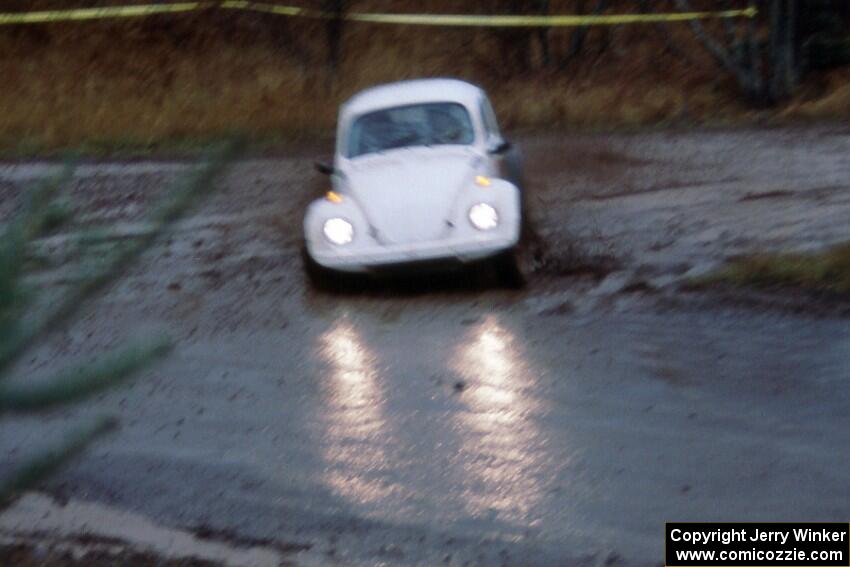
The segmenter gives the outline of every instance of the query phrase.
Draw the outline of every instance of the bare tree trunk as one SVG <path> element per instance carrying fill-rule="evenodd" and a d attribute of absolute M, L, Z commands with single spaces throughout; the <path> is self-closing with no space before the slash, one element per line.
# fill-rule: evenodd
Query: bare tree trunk
<path fill-rule="evenodd" d="M 539 28 L 537 34 L 541 49 L 542 59 L 544 67 L 549 67 L 551 63 L 551 54 L 549 38 L 549 28 Z M 537 0 L 537 10 L 540 15 L 548 15 L 550 0 Z"/>
<path fill-rule="evenodd" d="M 769 89 L 771 98 L 775 100 L 781 97 L 781 93 L 783 89 L 783 72 L 785 64 L 783 44 L 784 40 L 784 26 L 783 24 L 784 12 L 783 0 L 770 0 L 770 26 L 769 59 L 772 64 L 770 70 L 770 85 Z"/>
<path fill-rule="evenodd" d="M 757 35 L 757 25 L 755 19 L 751 18 L 747 25 L 747 50 L 749 57 L 749 66 L 753 82 L 752 88 L 756 92 L 763 93 L 765 90 L 762 59 L 762 55 Z"/>
<path fill-rule="evenodd" d="M 581 52 L 586 35 L 589 29 L 587 26 L 577 28 L 572 32 L 570 40 L 570 50 L 565 61 L 577 56 Z M 582 16 L 585 12 L 585 0 L 578 0 L 577 4 L 576 13 Z"/>
<path fill-rule="evenodd" d="M 785 45 L 787 66 L 785 76 L 785 83 L 786 95 L 791 95 L 799 83 L 801 73 L 798 43 L 798 33 L 799 9 L 798 0 L 786 0 L 786 7 L 787 19 L 786 24 L 787 28 Z"/>
<path fill-rule="evenodd" d="M 780 101 L 790 96 L 798 84 L 800 72 L 796 46 L 796 31 L 798 11 L 799 7 L 796 0 L 772 0 L 770 16 L 771 22 L 770 60 L 773 64 L 771 70 L 772 75 L 770 81 L 770 95 L 773 101 Z"/>
<path fill-rule="evenodd" d="M 759 104 L 767 102 L 761 84 L 761 78 L 754 75 L 754 71 L 745 59 L 736 57 L 734 52 L 710 35 L 699 20 L 691 20 L 689 24 L 695 36 L 706 49 L 724 69 L 733 75 L 746 96 L 754 102 Z M 675 0 L 677 8 L 681 11 L 688 12 L 693 11 L 688 0 Z M 778 3 L 783 0 L 773 0 Z"/>
<path fill-rule="evenodd" d="M 738 24 L 736 19 L 723 19 L 723 25 L 727 43 L 731 46 L 735 46 L 739 43 L 738 30 Z M 724 10 L 730 10 L 735 8 L 729 0 L 724 0 L 719 7 Z"/>
<path fill-rule="evenodd" d="M 334 18 L 328 20 L 326 30 L 328 53 L 328 65 L 333 73 L 335 74 L 339 66 L 341 56 L 342 36 L 344 32 L 344 18 L 348 5 L 347 0 L 323 0 L 323 11 L 334 14 Z"/>
<path fill-rule="evenodd" d="M 533 68 L 535 41 L 540 41 L 544 60 L 549 59 L 549 51 L 548 28 L 510 28 L 496 29 L 490 32 L 498 39 L 502 53 L 502 60 L 500 74 L 508 74 L 525 73 Z M 478 6 L 490 13 L 521 15 L 544 15 L 548 12 L 549 0 L 493 0 Z"/>
<path fill-rule="evenodd" d="M 690 26 L 697 38 L 724 68 L 734 76 L 742 89 L 752 102 L 759 104 L 774 104 L 791 97 L 802 76 L 802 58 L 800 52 L 800 36 L 798 29 L 800 6 L 799 0 L 763 0 L 767 15 L 767 25 L 769 32 L 769 41 L 763 53 L 757 38 L 757 24 L 752 20 L 744 28 L 747 37 L 743 39 L 738 36 L 739 27 L 725 22 L 724 27 L 727 40 L 732 44 L 726 46 L 710 35 L 699 21 L 691 21 Z M 689 0 L 675 0 L 679 10 L 690 10 Z"/>
<path fill-rule="evenodd" d="M 835 4 L 828 0 L 757 0 L 764 18 L 759 21 L 768 29 L 768 39 L 762 46 L 758 34 L 761 25 L 752 19 L 745 25 L 737 25 L 726 21 L 723 25 L 727 46 L 710 35 L 699 21 L 693 21 L 689 24 L 696 37 L 723 68 L 732 74 L 745 94 L 756 104 L 775 104 L 787 99 L 793 95 L 810 63 L 807 53 L 819 34 L 832 34 L 834 45 L 847 45 L 843 62 L 850 61 L 850 36 L 840 22 L 835 28 L 836 18 L 841 19 Z M 675 0 L 678 10 L 690 11 L 689 0 Z M 844 9 L 850 16 L 850 4 L 845 0 L 840 0 Z M 842 56 L 838 53 L 833 61 L 842 62 Z M 732 7 L 724 0 L 722 7 Z M 746 37 L 739 37 L 742 30 Z"/>
<path fill-rule="evenodd" d="M 573 32 L 571 36 L 570 47 L 568 54 L 561 60 L 561 68 L 565 67 L 574 59 L 578 57 L 582 54 L 586 38 L 590 30 L 590 26 L 579 26 Z M 599 15 L 608 7 L 608 0 L 598 0 L 596 5 L 592 12 L 592 15 Z M 577 4 L 577 14 L 581 15 L 585 13 L 585 0 L 579 0 Z"/>

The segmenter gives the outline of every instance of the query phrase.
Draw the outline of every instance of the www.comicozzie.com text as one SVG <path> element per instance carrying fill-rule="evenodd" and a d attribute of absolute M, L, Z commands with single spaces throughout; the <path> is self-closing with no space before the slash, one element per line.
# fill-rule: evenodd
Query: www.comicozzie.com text
<path fill-rule="evenodd" d="M 769 531 L 757 528 L 751 529 L 720 529 L 708 531 L 693 531 L 676 528 L 669 533 L 672 541 L 682 541 L 697 544 L 704 544 L 721 543 L 725 545 L 734 542 L 776 542 L 785 545 L 793 535 L 793 541 L 800 542 L 846 542 L 847 532 L 826 529 L 814 530 L 810 528 L 798 529 L 773 530 Z"/>

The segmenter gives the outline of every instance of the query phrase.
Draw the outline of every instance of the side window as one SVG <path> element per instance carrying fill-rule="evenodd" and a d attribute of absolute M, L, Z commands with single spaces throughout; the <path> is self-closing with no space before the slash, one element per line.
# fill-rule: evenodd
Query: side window
<path fill-rule="evenodd" d="M 486 131 L 488 136 L 496 136 L 501 137 L 501 135 L 494 111 L 491 104 L 487 98 L 482 98 L 482 117 Z"/>

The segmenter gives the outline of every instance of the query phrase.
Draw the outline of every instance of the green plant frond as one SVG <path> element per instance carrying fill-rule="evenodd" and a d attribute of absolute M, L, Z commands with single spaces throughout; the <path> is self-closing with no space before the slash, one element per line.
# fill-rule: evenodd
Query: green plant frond
<path fill-rule="evenodd" d="M 59 468 L 79 454 L 92 442 L 97 438 L 117 428 L 117 420 L 110 417 L 101 417 L 79 428 L 71 434 L 67 436 L 64 442 L 56 448 L 46 451 L 33 459 L 13 473 L 11 477 L 0 484 L 0 509 L 21 493 L 33 487 L 50 476 Z"/>
<path fill-rule="evenodd" d="M 54 213 L 50 206 L 60 187 L 73 177 L 76 167 L 75 162 L 68 160 L 63 166 L 59 173 L 43 178 L 30 189 L 24 192 L 24 204 L 19 215 L 7 228 L 2 238 L 2 249 L 4 253 L 10 253 L 14 256 L 23 254 L 23 249 L 31 240 L 39 235 L 48 225 Z"/>
<path fill-rule="evenodd" d="M 170 342 L 163 339 L 136 343 L 116 350 L 96 361 L 63 370 L 45 380 L 23 385 L 3 382 L 7 369 L 44 334 L 56 329 L 76 313 L 82 304 L 116 279 L 206 192 L 214 187 L 216 177 L 222 173 L 242 145 L 230 142 L 216 148 L 201 165 L 195 168 L 180 181 L 149 217 L 150 230 L 113 244 L 108 234 L 104 245 L 103 233 L 88 230 L 76 241 L 81 268 L 81 278 L 45 313 L 31 317 L 25 317 L 31 294 L 22 281 L 31 241 L 69 218 L 71 209 L 54 200 L 57 189 L 73 175 L 73 165 L 67 165 L 60 174 L 44 180 L 26 196 L 26 203 L 16 218 L 6 226 L 0 238 L 0 414 L 15 412 L 35 412 L 81 400 L 105 390 L 130 377 L 170 350 Z M 78 454 L 99 436 L 116 427 L 117 421 L 111 418 L 101 418 L 75 431 L 59 446 L 38 456 L 13 473 L 6 481 L 0 480 L 0 510 L 21 492 L 36 485 Z"/>
<path fill-rule="evenodd" d="M 95 363 L 88 363 L 69 369 L 64 369 L 45 382 L 34 385 L 14 385 L 8 384 L 0 386 L 0 414 L 4 412 L 39 411 L 81 400 L 113 386 L 119 381 L 128 378 L 170 350 L 170 341 L 163 339 L 136 343 L 105 356 Z"/>
<path fill-rule="evenodd" d="M 17 341 L 0 345 L 0 374 L 12 363 L 35 341 L 49 330 L 54 329 L 76 313 L 85 301 L 117 279 L 165 231 L 178 219 L 206 192 L 212 190 L 215 180 L 226 168 L 244 145 L 233 141 L 228 141 L 208 153 L 207 158 L 176 184 L 176 189 L 168 192 L 170 196 L 150 214 L 151 230 L 128 242 L 116 245 L 112 253 L 105 256 L 89 269 L 86 277 L 64 295 L 53 308 L 21 331 Z"/>
<path fill-rule="evenodd" d="M 19 334 L 22 315 L 31 302 L 33 294 L 22 287 L 21 280 L 27 261 L 27 254 L 29 243 L 46 229 L 50 228 L 57 219 L 57 210 L 52 206 L 52 202 L 59 188 L 72 177 L 75 169 L 74 163 L 68 160 L 59 173 L 40 180 L 35 186 L 24 193 L 24 203 L 18 216 L 9 223 L 0 238 L 0 344 L 10 344 L 15 336 Z"/>

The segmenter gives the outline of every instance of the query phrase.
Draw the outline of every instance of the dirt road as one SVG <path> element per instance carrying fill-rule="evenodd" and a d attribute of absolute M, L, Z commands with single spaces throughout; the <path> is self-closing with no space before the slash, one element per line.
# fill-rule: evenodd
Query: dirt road
<path fill-rule="evenodd" d="M 541 239 L 531 283 L 524 292 L 468 289 L 447 284 L 348 296 L 318 296 L 306 290 L 299 259 L 300 215 L 318 189 L 311 167 L 312 154 L 242 161 L 217 194 L 68 330 L 58 333 L 16 369 L 19 379 L 98 353 L 129 337 L 166 330 L 177 340 L 176 353 L 133 383 L 76 408 L 33 418 L 0 419 L 0 474 L 86 416 L 106 412 L 119 415 L 124 425 L 44 488 L 47 494 L 83 515 L 133 514 L 165 531 L 180 530 L 241 548 L 258 545 L 297 565 L 659 565 L 664 521 L 845 521 L 850 517 L 847 434 L 850 429 L 850 325 L 845 315 L 732 305 L 713 296 L 680 290 L 680 283 L 734 254 L 763 250 L 820 248 L 847 239 L 850 210 L 850 129 L 809 128 L 752 131 L 527 137 L 523 142 L 528 159 L 533 214 Z M 125 235 L 140 230 L 145 207 L 187 166 L 181 162 L 86 163 L 75 177 L 71 198 L 85 222 L 116 221 Z M 0 215 L 8 215 L 25 183 L 48 173 L 49 163 L 0 164 Z M 19 537 L 56 526 L 30 500 L 0 517 L 0 536 Z M 68 280 L 63 261 L 68 235 L 56 235 L 40 243 L 47 267 L 34 279 L 50 290 Z M 244 555 L 228 556 L 231 564 L 249 563 Z M 63 524 L 66 536 L 86 529 Z"/>

